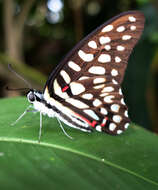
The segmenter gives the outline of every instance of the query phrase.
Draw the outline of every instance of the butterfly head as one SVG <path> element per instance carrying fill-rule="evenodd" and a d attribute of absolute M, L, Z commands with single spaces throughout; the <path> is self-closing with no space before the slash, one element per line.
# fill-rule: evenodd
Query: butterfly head
<path fill-rule="evenodd" d="M 28 100 L 32 105 L 29 106 L 32 107 L 35 112 L 39 112 L 44 115 L 48 115 L 50 117 L 54 117 L 54 113 L 53 108 L 51 111 L 50 108 L 47 103 L 44 99 L 44 96 L 42 92 L 36 90 L 32 90 L 32 89 L 28 92 L 27 97 Z"/>
<path fill-rule="evenodd" d="M 27 95 L 27 98 L 29 102 L 33 104 L 33 103 L 38 102 L 42 102 L 43 98 L 43 96 L 42 92 L 35 90 L 30 90 Z"/>

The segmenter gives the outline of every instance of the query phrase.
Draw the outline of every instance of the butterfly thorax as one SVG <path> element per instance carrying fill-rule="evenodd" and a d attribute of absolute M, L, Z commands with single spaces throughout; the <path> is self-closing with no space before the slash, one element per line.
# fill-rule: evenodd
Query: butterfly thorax
<path fill-rule="evenodd" d="M 44 99 L 43 93 L 39 91 L 35 90 L 30 90 L 27 95 L 28 100 L 32 105 L 33 103 L 33 106 L 35 110 L 40 112 L 44 115 L 48 115 L 50 117 L 54 117 L 55 115 L 55 109 L 54 111 L 52 105 L 51 107 L 51 111 L 50 108 L 49 103 L 48 105 Z"/>

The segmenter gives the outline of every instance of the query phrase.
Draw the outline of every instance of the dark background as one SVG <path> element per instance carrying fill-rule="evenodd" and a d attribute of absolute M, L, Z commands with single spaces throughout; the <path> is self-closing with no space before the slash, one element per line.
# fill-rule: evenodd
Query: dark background
<path fill-rule="evenodd" d="M 143 12 L 146 18 L 145 28 L 142 36 L 139 42 L 133 51 L 129 61 L 123 84 L 123 90 L 126 102 L 129 108 L 130 117 L 133 122 L 155 132 L 158 132 L 158 77 L 158 0 L 66 0 L 28 0 L 0 0 L 0 75 L 0 97 L 11 97 L 21 95 L 25 95 L 25 92 L 13 91 L 5 90 L 6 86 L 13 88 L 28 87 L 25 83 L 8 70 L 8 64 L 11 63 L 15 70 L 30 82 L 34 88 L 43 90 L 42 89 L 47 78 L 51 71 L 77 42 L 97 27 L 112 17 L 122 12 L 130 10 L 139 10 Z"/>

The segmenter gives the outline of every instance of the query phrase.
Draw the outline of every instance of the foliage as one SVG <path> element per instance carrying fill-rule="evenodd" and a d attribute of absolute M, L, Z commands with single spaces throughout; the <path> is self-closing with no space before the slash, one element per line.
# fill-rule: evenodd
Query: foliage
<path fill-rule="evenodd" d="M 41 189 L 45 188 L 50 189 L 60 189 L 64 187 L 68 189 L 108 189 L 108 190 L 113 189 L 139 189 L 147 189 L 154 190 L 158 189 L 158 181 L 157 179 L 158 173 L 157 169 L 158 165 L 157 159 L 158 155 L 157 146 L 158 148 L 158 137 L 151 133 L 133 124 L 130 127 L 123 135 L 117 136 L 111 136 L 97 132 L 91 133 L 86 133 L 64 126 L 66 130 L 73 138 L 73 140 L 66 137 L 58 126 L 56 119 L 45 117 L 43 121 L 43 130 L 41 142 L 38 144 L 39 114 L 29 113 L 25 116 L 14 126 L 9 125 L 27 108 L 28 104 L 24 98 L 13 98 L 0 100 L 1 107 L 0 112 L 1 117 L 0 122 L 0 185 L 1 189 Z"/>

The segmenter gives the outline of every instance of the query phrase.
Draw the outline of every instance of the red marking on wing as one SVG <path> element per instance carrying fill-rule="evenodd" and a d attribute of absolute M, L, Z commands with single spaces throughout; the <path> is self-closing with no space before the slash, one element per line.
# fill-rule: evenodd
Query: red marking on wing
<path fill-rule="evenodd" d="M 62 92 L 64 92 L 70 87 L 68 85 L 66 86 L 62 89 Z"/>
<path fill-rule="evenodd" d="M 108 119 L 108 117 L 105 117 L 103 120 L 102 125 L 101 123 L 101 127 L 104 127 L 105 126 Z"/>
<path fill-rule="evenodd" d="M 89 122 L 92 127 L 96 127 L 94 126 L 98 123 L 95 121 L 94 121 L 91 123 Z"/>
<path fill-rule="evenodd" d="M 95 126 L 97 123 L 97 122 L 93 120 L 91 123 L 89 120 L 82 116 L 76 113 L 74 114 L 77 116 L 88 123 L 90 126 L 95 127 Z"/>

